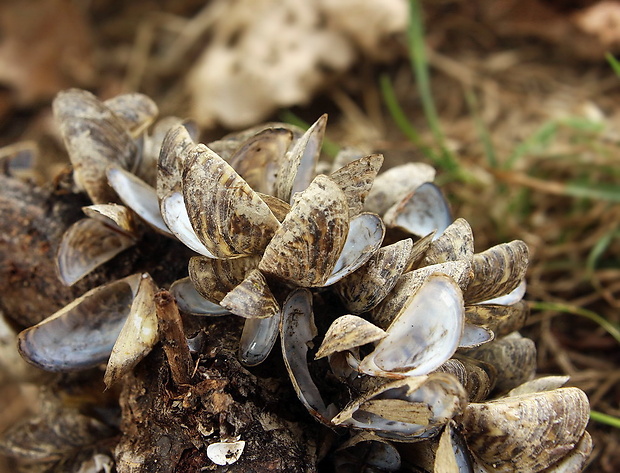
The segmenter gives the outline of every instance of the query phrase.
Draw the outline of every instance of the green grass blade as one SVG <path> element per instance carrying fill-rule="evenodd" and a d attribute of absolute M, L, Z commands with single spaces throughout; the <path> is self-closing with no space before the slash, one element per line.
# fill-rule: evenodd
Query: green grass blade
<path fill-rule="evenodd" d="M 611 53 L 607 52 L 605 56 L 610 65 L 617 76 L 620 77 L 620 63 Z"/>
<path fill-rule="evenodd" d="M 399 103 L 389 77 L 384 73 L 380 78 L 380 89 L 385 103 L 392 118 L 397 126 L 408 139 L 422 150 L 424 154 L 434 161 L 438 160 L 436 156 L 424 143 L 422 139 L 409 120 Z"/>
<path fill-rule="evenodd" d="M 584 317 L 598 324 L 620 344 L 620 329 L 614 324 L 610 322 L 600 315 L 587 309 L 571 305 L 551 302 L 534 301 L 530 303 L 531 309 L 553 311 Z"/>
<path fill-rule="evenodd" d="M 588 256 L 586 264 L 586 272 L 589 278 L 591 278 L 595 270 L 597 265 L 600 258 L 610 245 L 614 238 L 620 236 L 620 232 L 616 226 L 600 238 L 592 248 Z"/>
<path fill-rule="evenodd" d="M 570 182 L 566 184 L 566 194 L 575 197 L 594 199 L 620 203 L 620 185 L 597 183 L 594 184 L 578 182 Z"/>
<path fill-rule="evenodd" d="M 471 113 L 474 119 L 475 125 L 484 148 L 485 153 L 489 166 L 495 170 L 498 166 L 498 161 L 496 152 L 488 129 L 485 125 L 478 111 L 478 105 L 476 97 L 472 90 L 470 90 L 465 93 L 465 97 Z"/>
<path fill-rule="evenodd" d="M 590 418 L 595 421 L 601 423 L 620 429 L 620 418 L 606 414 L 596 411 L 590 411 Z"/>

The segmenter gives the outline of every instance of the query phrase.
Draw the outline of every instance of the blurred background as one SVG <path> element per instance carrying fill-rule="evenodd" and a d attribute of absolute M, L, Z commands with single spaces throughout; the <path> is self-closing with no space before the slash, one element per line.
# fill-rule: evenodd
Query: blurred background
<path fill-rule="evenodd" d="M 620 65 L 613 56 L 620 53 L 620 1 L 481 0 L 306 0 L 147 0 L 139 2 L 48 0 L 0 1 L 0 162 L 12 172 L 44 185 L 69 164 L 51 115 L 50 102 L 58 91 L 71 87 L 87 88 L 104 99 L 129 91 L 146 92 L 159 106 L 161 114 L 193 118 L 200 126 L 203 141 L 268 120 L 311 123 L 324 112 L 329 113 L 328 146 L 353 146 L 385 154 L 385 168 L 408 160 L 433 164 L 456 217 L 466 217 L 474 231 L 477 251 L 517 238 L 529 244 L 531 255 L 527 297 L 533 312 L 524 331 L 537 342 L 539 374 L 566 374 L 589 395 L 593 412 L 589 429 L 596 445 L 588 471 L 620 472 L 620 152 Z M 0 432 L 37 406 L 33 388 L 16 380 L 17 357 L 9 328 L 0 328 Z M 34 167 L 20 172 L 20 155 L 36 161 Z M 0 459 L 0 473 L 9 468 Z"/>

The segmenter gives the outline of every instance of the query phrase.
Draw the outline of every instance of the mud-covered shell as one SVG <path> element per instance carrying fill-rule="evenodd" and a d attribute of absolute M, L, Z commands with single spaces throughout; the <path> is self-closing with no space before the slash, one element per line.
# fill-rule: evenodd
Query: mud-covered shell
<path fill-rule="evenodd" d="M 324 285 L 332 273 L 344 246 L 349 230 L 348 208 L 344 194 L 337 184 L 324 175 L 318 175 L 306 190 L 298 194 L 291 209 L 265 250 L 258 268 L 264 272 L 303 287 L 315 287 Z"/>
<path fill-rule="evenodd" d="M 81 279 L 99 266 L 108 261 L 124 250 L 134 245 L 137 240 L 97 219 L 85 218 L 76 222 L 65 231 L 58 249 L 57 258 L 57 268 L 61 281 L 66 285 L 72 285 Z"/>
<path fill-rule="evenodd" d="M 339 185 L 345 194 L 349 208 L 349 216 L 351 219 L 362 212 L 364 203 L 373 185 L 374 180 L 384 160 L 383 155 L 379 154 L 375 154 L 363 157 L 349 163 L 330 174 L 330 178 Z"/>
<path fill-rule="evenodd" d="M 214 259 L 206 257 L 197 256 L 190 258 L 188 266 L 189 276 L 199 294 L 206 299 L 218 305 L 224 297 L 233 289 L 245 279 L 247 273 L 257 267 L 259 260 L 258 256 L 230 259 Z"/>
<path fill-rule="evenodd" d="M 91 290 L 38 324 L 21 332 L 18 338 L 18 348 L 22 357 L 35 366 L 48 371 L 63 372 L 87 369 L 99 365 L 107 360 L 129 313 L 141 275 L 136 274 Z"/>
<path fill-rule="evenodd" d="M 473 403 L 467 406 L 460 419 L 469 448 L 485 464 L 495 472 L 502 473 L 514 472 L 531 473 L 540 471 L 554 464 L 571 451 L 582 437 L 589 419 L 589 405 L 587 397 L 584 392 L 576 388 L 561 388 L 555 390 L 504 398 L 484 403 Z"/>
<path fill-rule="evenodd" d="M 516 289 L 524 278 L 528 265 L 529 252 L 526 244 L 520 240 L 515 240 L 508 243 L 497 245 L 481 253 L 475 254 L 471 264 L 474 272 L 474 278 L 465 291 L 465 298 L 468 303 L 476 303 L 507 294 Z"/>
<path fill-rule="evenodd" d="M 248 256 L 258 254 L 264 249 L 280 225 L 278 221 L 266 204 L 229 164 L 204 145 L 199 144 L 194 147 L 183 172 L 183 196 L 192 226 L 199 239 L 210 252 L 217 257 Z"/>
<path fill-rule="evenodd" d="M 378 175 L 374 181 L 373 186 L 366 199 L 364 206 L 365 210 L 382 215 L 391 207 L 402 199 L 407 194 L 414 190 L 425 182 L 433 182 L 436 172 L 432 166 L 424 163 L 408 163 L 402 165 L 396 166 Z"/>
<path fill-rule="evenodd" d="M 277 301 L 273 295 L 262 273 L 257 268 L 249 271 L 243 281 L 229 292 L 221 301 L 220 305 L 229 310 L 236 315 L 247 318 L 263 318 L 272 317 L 281 311 Z"/>
<path fill-rule="evenodd" d="M 351 402 L 331 420 L 334 425 L 344 425 L 357 429 L 373 430 L 379 436 L 398 441 L 415 441 L 435 435 L 448 421 L 461 412 L 467 403 L 465 392 L 454 376 L 444 373 L 435 373 L 430 375 L 409 377 L 384 384 L 377 388 L 367 392 Z"/>
<path fill-rule="evenodd" d="M 69 89 L 58 94 L 54 100 L 52 107 L 74 170 L 74 179 L 79 188 L 86 191 L 93 203 L 102 204 L 116 201 L 116 194 L 110 189 L 106 176 L 107 168 L 111 165 L 116 165 L 126 169 L 132 169 L 138 151 L 137 147 L 121 119 L 91 93 L 83 90 Z"/>
<path fill-rule="evenodd" d="M 354 315 L 343 315 L 334 320 L 328 329 L 324 337 L 323 341 L 316 354 L 315 359 L 325 357 L 337 352 L 347 351 L 365 344 L 375 342 L 383 338 L 387 335 L 385 331 L 364 319 Z"/>
<path fill-rule="evenodd" d="M 334 288 L 349 311 L 355 314 L 360 314 L 375 308 L 387 295 L 394 287 L 405 270 L 409 260 L 413 244 L 412 239 L 405 239 L 390 245 L 386 246 L 378 250 L 376 254 L 362 267 L 335 284 Z"/>

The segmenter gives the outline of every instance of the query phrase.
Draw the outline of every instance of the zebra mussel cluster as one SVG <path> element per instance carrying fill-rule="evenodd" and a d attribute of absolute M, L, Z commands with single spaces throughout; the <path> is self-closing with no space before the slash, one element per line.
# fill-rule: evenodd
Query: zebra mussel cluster
<path fill-rule="evenodd" d="M 199 317 L 242 316 L 245 320 L 238 348 L 239 361 L 249 367 L 264 363 L 279 339 L 283 360 L 298 398 L 317 421 L 343 435 L 331 453 L 336 471 L 537 472 L 580 472 L 592 447 L 586 428 L 589 411 L 587 396 L 578 388 L 564 387 L 567 377 L 535 378 L 535 343 L 519 334 L 529 312 L 523 299 L 529 249 L 518 239 L 475 254 L 472 229 L 464 219 L 453 220 L 441 191 L 433 182 L 436 170 L 423 163 L 406 163 L 379 174 L 384 157 L 345 149 L 330 164 L 318 161 L 327 120 L 323 115 L 306 131 L 284 123 L 271 123 L 233 134 L 206 145 L 197 143 L 197 131 L 190 122 L 173 117 L 157 120 L 157 106 L 142 94 L 125 94 L 103 102 L 88 92 L 72 89 L 58 94 L 53 109 L 72 163 L 75 183 L 94 203 L 84 208 L 85 218 L 68 228 L 59 247 L 57 263 L 61 279 L 69 286 L 139 241 L 145 226 L 182 243 L 196 253 L 188 262 L 188 275 L 168 287 L 181 311 Z M 19 335 L 19 351 L 27 361 L 45 370 L 59 372 L 81 370 L 108 363 L 104 379 L 108 386 L 119 383 L 165 336 L 158 327 L 154 297 L 159 285 L 147 273 L 131 275 L 91 290 L 72 303 Z M 225 447 L 224 464 L 243 456 L 243 441 L 214 442 L 208 456 L 216 462 Z M 324 393 L 317 372 L 341 388 Z"/>

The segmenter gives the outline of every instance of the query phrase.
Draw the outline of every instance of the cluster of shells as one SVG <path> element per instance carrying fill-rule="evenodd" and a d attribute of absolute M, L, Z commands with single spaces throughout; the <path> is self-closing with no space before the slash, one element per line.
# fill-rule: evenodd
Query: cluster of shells
<path fill-rule="evenodd" d="M 523 241 L 512 241 L 475 254 L 471 226 L 463 219 L 453 220 L 441 190 L 433 184 L 435 170 L 426 164 L 408 163 L 378 174 L 384 157 L 343 149 L 331 164 L 318 162 L 327 118 L 321 117 L 307 130 L 276 122 L 237 133 L 206 145 L 196 143 L 196 131 L 190 122 L 171 117 L 156 121 L 157 107 L 141 94 L 124 95 L 102 102 L 86 91 L 72 90 L 58 94 L 53 108 L 71 159 L 76 185 L 89 195 L 94 205 L 84 208 L 85 217 L 68 229 L 58 250 L 59 277 L 69 286 L 138 241 L 145 225 L 184 244 L 196 253 L 188 262 L 188 276 L 169 287 L 181 312 L 199 317 L 237 316 L 246 318 L 238 349 L 239 360 L 249 367 L 265 362 L 279 338 L 284 363 L 299 400 L 319 422 L 343 435 L 332 451 L 336 471 L 402 471 L 471 472 L 576 472 L 582 469 L 592 446 L 586 427 L 589 410 L 587 396 L 578 388 L 564 387 L 567 377 L 535 378 L 535 344 L 518 333 L 529 313 L 524 298 L 528 251 Z M 18 337 L 22 357 L 46 371 L 74 371 L 107 363 L 105 384 L 118 383 L 164 336 L 158 328 L 154 299 L 158 284 L 147 274 L 135 274 L 93 289 Z M 209 456 L 217 463 L 219 446 L 226 445 L 225 463 L 243 455 L 243 439 L 213 444 Z M 329 391 L 322 388 L 324 380 L 332 382 Z"/>

